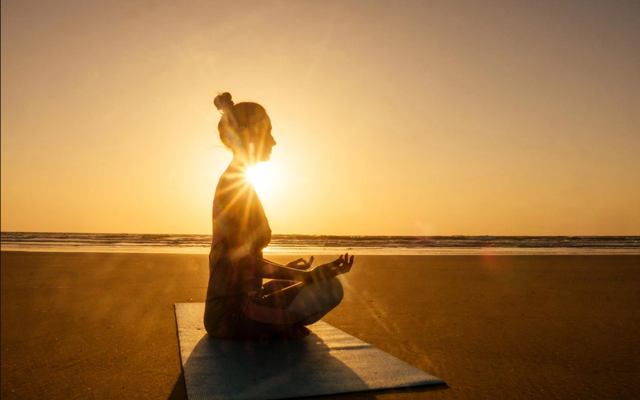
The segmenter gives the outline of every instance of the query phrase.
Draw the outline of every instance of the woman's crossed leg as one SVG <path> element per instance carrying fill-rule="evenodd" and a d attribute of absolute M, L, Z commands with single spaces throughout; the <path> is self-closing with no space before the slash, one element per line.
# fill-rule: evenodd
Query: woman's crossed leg
<path fill-rule="evenodd" d="M 251 300 L 245 312 L 250 318 L 260 322 L 272 325 L 273 330 L 282 333 L 289 338 L 303 338 L 311 332 L 303 326 L 310 325 L 318 321 L 342 301 L 344 294 L 342 284 L 336 276 L 327 280 L 311 282 L 305 282 L 278 280 L 273 280 L 263 285 L 262 295 Z"/>

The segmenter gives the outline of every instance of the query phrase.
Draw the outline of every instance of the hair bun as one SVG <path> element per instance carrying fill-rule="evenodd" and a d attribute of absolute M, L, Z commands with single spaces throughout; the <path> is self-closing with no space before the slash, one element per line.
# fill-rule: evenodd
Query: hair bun
<path fill-rule="evenodd" d="M 234 102 L 232 101 L 232 97 L 230 93 L 226 92 L 223 93 L 216 96 L 213 102 L 216 107 L 218 110 L 224 112 L 222 113 L 227 113 L 230 108 L 234 106 Z"/>

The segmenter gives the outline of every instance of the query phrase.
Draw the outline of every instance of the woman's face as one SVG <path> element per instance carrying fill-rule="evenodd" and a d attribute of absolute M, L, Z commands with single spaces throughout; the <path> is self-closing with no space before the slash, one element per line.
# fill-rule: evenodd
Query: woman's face
<path fill-rule="evenodd" d="M 255 139 L 250 142 L 250 147 L 254 147 L 249 149 L 253 157 L 257 161 L 264 162 L 269 161 L 271 155 L 272 149 L 276 144 L 276 142 L 271 133 L 272 129 L 270 118 L 266 114 L 257 122 L 255 129 Z"/>

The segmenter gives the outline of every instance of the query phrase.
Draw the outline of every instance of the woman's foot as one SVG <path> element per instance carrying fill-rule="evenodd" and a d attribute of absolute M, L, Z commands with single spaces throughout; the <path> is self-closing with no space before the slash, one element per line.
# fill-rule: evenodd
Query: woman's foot
<path fill-rule="evenodd" d="M 300 325 L 295 325 L 299 330 L 301 332 L 305 335 L 305 337 L 309 335 L 311 332 L 306 326 Z"/>
<path fill-rule="evenodd" d="M 300 325 L 294 325 L 283 332 L 283 338 L 290 340 L 299 340 L 303 339 L 311 333 L 309 329 L 304 326 Z"/>

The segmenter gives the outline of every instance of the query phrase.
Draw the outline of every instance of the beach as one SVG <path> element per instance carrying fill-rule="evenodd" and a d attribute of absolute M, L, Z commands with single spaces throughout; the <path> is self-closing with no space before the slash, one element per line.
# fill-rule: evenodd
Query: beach
<path fill-rule="evenodd" d="M 446 382 L 447 386 L 339 395 L 327 398 L 435 399 L 522 398 L 630 399 L 640 397 L 640 256 L 358 256 L 351 272 L 341 277 L 345 291 L 343 303 L 322 320 Z M 208 276 L 207 255 L 191 254 L 61 253 L 3 251 L 1 257 L 1 395 L 3 399 L 187 399 L 181 371 L 173 303 L 204 301 Z M 291 257 L 270 256 L 275 262 L 291 261 Z M 317 257 L 316 265 L 331 260 L 329 256 Z"/>

